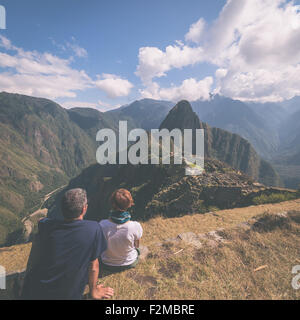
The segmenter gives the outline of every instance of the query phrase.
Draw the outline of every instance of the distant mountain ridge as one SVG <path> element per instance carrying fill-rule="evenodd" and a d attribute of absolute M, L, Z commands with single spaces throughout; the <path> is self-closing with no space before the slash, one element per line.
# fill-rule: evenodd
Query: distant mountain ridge
<path fill-rule="evenodd" d="M 122 120 L 128 120 L 128 128 L 142 128 L 146 130 L 157 129 L 169 111 L 174 105 L 174 103 L 167 101 L 162 101 L 150 99 L 141 99 L 143 100 L 138 100 L 126 106 L 110 111 L 106 112 L 105 115 L 111 116 L 115 119 Z"/>
<path fill-rule="evenodd" d="M 226 163 L 235 169 L 240 170 L 257 180 L 267 185 L 277 185 L 279 182 L 279 178 L 275 171 L 270 164 L 260 158 L 249 142 L 238 135 L 218 128 L 211 128 L 208 124 L 201 122 L 188 101 L 181 101 L 170 111 L 165 120 L 161 124 L 160 129 L 164 128 L 171 130 L 175 128 L 184 129 L 204 129 L 205 135 L 205 157 L 210 158 L 215 158 Z"/>
<path fill-rule="evenodd" d="M 300 110 L 300 97 L 296 97 L 282 102 L 272 103 L 244 102 L 217 95 L 211 95 L 210 99 L 203 101 L 199 100 L 191 103 L 193 109 L 202 121 L 213 127 L 223 129 L 229 132 L 237 134 L 250 142 L 259 155 L 264 159 L 274 164 L 280 172 L 281 180 L 281 185 L 296 189 L 300 183 L 300 165 L 298 161 L 299 158 L 297 148 L 297 140 L 291 143 L 291 147 L 286 149 L 286 141 L 283 137 L 288 137 L 298 127 L 293 124 L 293 119 L 297 117 L 297 111 Z M 149 129 L 149 124 L 135 120 L 135 114 L 137 113 L 139 119 L 147 119 L 147 115 L 153 110 L 153 114 L 157 114 L 160 119 L 164 118 L 170 109 L 170 104 L 165 107 L 152 109 L 152 105 L 157 102 L 156 100 L 145 99 L 135 102 L 119 109 L 113 110 L 114 114 L 119 114 L 120 120 L 128 120 L 130 124 L 129 128 L 138 127 Z M 294 167 L 286 168 L 287 163 L 293 163 Z M 283 167 L 284 175 L 278 164 Z M 299 164 L 299 170 L 293 170 Z M 119 112 L 124 109 L 125 113 Z M 159 126 L 156 121 L 155 127 Z M 110 114 L 109 111 L 104 114 Z M 290 117 L 291 121 L 287 122 Z"/>
<path fill-rule="evenodd" d="M 217 95 L 215 95 L 208 101 L 198 101 L 192 104 L 193 109 L 197 113 L 201 120 L 206 122 L 211 126 L 219 128 L 238 134 L 249 141 L 257 152 L 266 159 L 270 159 L 278 147 L 279 142 L 274 129 L 267 124 L 265 122 L 261 116 L 260 116 L 254 111 L 246 103 Z"/>

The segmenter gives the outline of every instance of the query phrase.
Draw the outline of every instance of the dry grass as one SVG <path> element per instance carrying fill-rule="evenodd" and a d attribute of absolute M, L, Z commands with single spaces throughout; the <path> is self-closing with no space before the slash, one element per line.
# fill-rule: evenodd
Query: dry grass
<path fill-rule="evenodd" d="M 300 290 L 295 290 L 291 287 L 292 275 L 291 271 L 293 266 L 300 263 L 300 200 L 293 200 L 281 203 L 256 206 L 246 208 L 226 210 L 210 213 L 189 215 L 177 218 L 167 218 L 158 217 L 143 223 L 144 233 L 142 244 L 148 246 L 150 253 L 147 259 L 140 262 L 136 269 L 103 277 L 100 282 L 115 288 L 115 299 L 300 299 Z M 222 235 L 227 242 L 217 247 L 210 247 L 206 245 L 199 249 L 186 245 L 182 242 L 163 242 L 162 246 L 157 245 L 165 239 L 176 237 L 179 233 L 191 231 L 197 234 L 208 232 L 220 228 L 224 228 Z M 25 268 L 30 250 L 32 244 L 28 244 L 0 249 L 0 265 L 5 266 L 8 272 Z M 265 228 L 258 224 L 250 230 L 235 227 L 242 222 L 250 220 L 255 217 L 260 222 L 266 222 L 273 227 Z M 271 214 L 296 210 L 297 212 L 289 216 L 287 224 L 279 222 L 284 221 L 275 217 Z M 255 272 L 258 267 L 267 265 L 262 269 Z"/>
<path fill-rule="evenodd" d="M 291 217 L 283 223 L 275 216 L 271 214 L 262 215 L 260 219 L 273 223 L 272 230 L 233 228 L 224 231 L 222 235 L 227 239 L 226 243 L 214 248 L 207 246 L 198 249 L 179 243 L 166 243 L 162 246 L 152 246 L 150 256 L 138 265 L 136 269 L 104 277 L 101 282 L 114 288 L 116 293 L 114 299 L 261 299 L 300 299 L 300 291 L 294 290 L 291 285 L 293 275 L 291 271 L 293 266 L 300 263 L 300 211 L 296 212 L 292 221 Z"/>
<path fill-rule="evenodd" d="M 246 221 L 256 216 L 265 212 L 270 212 L 274 213 L 292 210 L 299 208 L 300 210 L 300 199 L 289 201 L 274 204 L 268 204 L 218 211 L 211 213 L 187 215 L 177 218 L 172 218 L 156 217 L 142 224 L 143 228 L 145 231 L 143 237 L 143 244 L 150 245 L 168 238 L 176 237 L 180 233 L 190 231 L 196 233 L 203 233 L 220 228 L 229 228 L 241 222 Z"/>
<path fill-rule="evenodd" d="M 24 244 L 8 247 L 0 248 L 0 265 L 4 266 L 6 270 L 7 273 L 10 273 L 23 270 L 26 268 L 27 263 L 31 248 L 31 243 L 27 243 L 29 244 Z"/>

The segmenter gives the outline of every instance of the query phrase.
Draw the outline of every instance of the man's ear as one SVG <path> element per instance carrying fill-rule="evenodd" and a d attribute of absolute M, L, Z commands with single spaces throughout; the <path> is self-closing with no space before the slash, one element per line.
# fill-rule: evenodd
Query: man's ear
<path fill-rule="evenodd" d="M 83 207 L 82 214 L 80 215 L 84 216 L 85 215 L 87 211 L 88 205 L 86 205 Z"/>

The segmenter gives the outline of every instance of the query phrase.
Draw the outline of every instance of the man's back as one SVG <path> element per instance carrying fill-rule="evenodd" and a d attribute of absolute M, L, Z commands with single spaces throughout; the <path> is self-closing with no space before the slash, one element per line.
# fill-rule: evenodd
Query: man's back
<path fill-rule="evenodd" d="M 26 280 L 23 294 L 24 298 L 31 299 L 80 299 L 84 290 L 85 285 L 88 283 L 88 270 L 90 262 L 98 258 L 106 248 L 106 242 L 103 236 L 102 230 L 98 223 L 93 221 L 79 220 L 74 220 L 69 222 L 47 219 L 39 221 L 39 230 L 37 238 L 39 249 L 39 254 L 38 262 L 29 273 Z"/>

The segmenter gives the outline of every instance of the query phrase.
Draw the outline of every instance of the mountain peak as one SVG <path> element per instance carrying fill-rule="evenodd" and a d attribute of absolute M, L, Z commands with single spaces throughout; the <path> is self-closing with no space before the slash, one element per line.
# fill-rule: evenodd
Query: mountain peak
<path fill-rule="evenodd" d="M 160 129 L 165 128 L 169 130 L 171 130 L 175 128 L 184 129 L 198 129 L 202 128 L 202 124 L 199 119 L 197 115 L 193 110 L 189 102 L 185 100 L 181 100 L 183 101 L 178 102 L 170 111 L 165 119 L 162 123 L 160 127 Z"/>
<path fill-rule="evenodd" d="M 186 100 L 182 100 L 178 102 L 173 109 L 178 111 L 181 110 L 187 112 L 193 112 L 193 110 L 190 103 Z"/>

